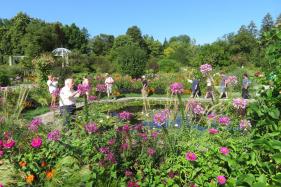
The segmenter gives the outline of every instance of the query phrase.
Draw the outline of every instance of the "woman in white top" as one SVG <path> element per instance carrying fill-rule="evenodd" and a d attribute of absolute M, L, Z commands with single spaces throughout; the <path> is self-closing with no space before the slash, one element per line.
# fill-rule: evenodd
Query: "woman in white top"
<path fill-rule="evenodd" d="M 47 83 L 49 90 L 50 93 L 52 98 L 51 101 L 51 107 L 54 107 L 56 104 L 57 93 L 58 89 L 57 91 L 58 87 L 58 82 L 56 78 L 57 77 L 49 76 L 48 75 L 48 79 Z"/>
<path fill-rule="evenodd" d="M 67 124 L 70 120 L 70 116 L 74 113 L 74 111 L 76 108 L 76 97 L 80 97 L 78 96 L 80 95 L 78 91 L 74 91 L 73 89 L 74 83 L 73 79 L 66 79 L 65 82 L 65 86 L 61 89 L 60 94 L 60 99 L 59 103 L 61 115 L 66 114 L 66 122 Z"/>
<path fill-rule="evenodd" d="M 112 77 L 108 74 L 106 74 L 106 75 L 105 83 L 107 88 L 107 92 L 108 98 L 112 92 L 112 88 L 114 81 Z"/>

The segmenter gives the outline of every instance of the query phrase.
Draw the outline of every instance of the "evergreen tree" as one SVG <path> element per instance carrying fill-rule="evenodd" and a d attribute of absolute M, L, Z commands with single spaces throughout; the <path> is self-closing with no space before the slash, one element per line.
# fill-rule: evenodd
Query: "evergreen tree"
<path fill-rule="evenodd" d="M 248 26 L 247 25 L 247 30 L 256 38 L 258 34 L 258 30 L 256 25 L 252 20 Z"/>
<path fill-rule="evenodd" d="M 263 17 L 262 24 L 260 32 L 261 37 L 265 31 L 266 32 L 270 31 L 274 24 L 272 16 L 271 16 L 268 12 L 264 18 Z"/>
<path fill-rule="evenodd" d="M 276 26 L 280 26 L 281 24 L 281 13 L 280 13 L 276 20 L 275 24 Z"/>

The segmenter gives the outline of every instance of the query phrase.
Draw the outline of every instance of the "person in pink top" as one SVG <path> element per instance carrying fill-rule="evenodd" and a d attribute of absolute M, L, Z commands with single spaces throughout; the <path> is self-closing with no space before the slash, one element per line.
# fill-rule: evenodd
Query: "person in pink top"
<path fill-rule="evenodd" d="M 107 89 L 107 93 L 108 99 L 109 97 L 112 93 L 112 88 L 114 81 L 112 77 L 107 73 L 106 74 L 105 84 Z"/>

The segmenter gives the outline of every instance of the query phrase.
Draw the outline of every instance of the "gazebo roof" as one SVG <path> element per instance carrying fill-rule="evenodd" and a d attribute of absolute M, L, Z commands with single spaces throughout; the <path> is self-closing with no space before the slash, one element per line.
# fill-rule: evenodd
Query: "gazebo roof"
<path fill-rule="evenodd" d="M 51 52 L 56 56 L 60 56 L 64 57 L 64 56 L 69 54 L 70 53 L 72 52 L 68 49 L 64 48 L 56 48 L 56 49 Z"/>

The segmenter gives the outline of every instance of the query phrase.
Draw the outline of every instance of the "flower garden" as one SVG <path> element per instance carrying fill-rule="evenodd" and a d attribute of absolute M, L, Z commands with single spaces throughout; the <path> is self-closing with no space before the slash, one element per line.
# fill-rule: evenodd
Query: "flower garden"
<path fill-rule="evenodd" d="M 120 104 L 110 103 L 104 104 L 96 102 L 89 105 L 86 98 L 84 108 L 76 113 L 76 117 L 68 126 L 58 125 L 57 123 L 45 125 L 40 118 L 35 118 L 29 122 L 23 119 L 15 112 L 10 116 L 4 113 L 0 120 L 1 126 L 0 155 L 1 159 L 0 172 L 1 172 L 0 181 L 2 186 L 74 186 L 175 186 L 254 186 L 281 185 L 280 178 L 280 154 L 281 142 L 275 138 L 279 136 L 280 124 L 280 95 L 277 84 L 267 90 L 261 91 L 261 97 L 252 102 L 241 98 L 235 98 L 223 101 L 219 100 L 213 102 L 201 102 L 195 99 L 182 100 L 183 95 L 187 86 L 179 81 L 166 86 L 170 100 L 164 101 L 148 101 L 147 110 L 143 110 L 144 103 L 140 101 L 134 101 Z M 200 69 L 205 76 L 212 71 L 211 66 L 202 65 Z M 104 89 L 97 78 L 96 86 L 96 93 L 103 93 Z M 78 84 L 78 89 L 83 96 L 90 89 Z M 3 91 L 1 105 L 9 104 L 5 97 L 7 91 Z M 27 96 L 23 91 L 19 95 L 18 103 L 23 101 Z M 131 107 L 141 107 L 140 111 L 125 111 Z M 230 76 L 230 82 L 236 83 L 237 79 Z M 264 76 L 259 81 L 267 81 Z M 15 111 L 21 110 L 19 104 Z M 279 78 L 271 81 L 280 81 Z"/>
<path fill-rule="evenodd" d="M 74 24 L 49 23 L 36 18 L 32 18 L 22 12 L 10 19 L 0 19 L 0 183 L 0 187 L 29 186 L 55 187 L 59 186 L 104 187 L 222 187 L 260 187 L 281 186 L 281 14 L 277 24 L 269 26 L 264 23 L 259 34 L 255 33 L 253 21 L 247 28 L 244 24 L 238 32 L 226 35 L 211 44 L 199 45 L 187 35 L 174 36 L 162 43 L 148 35 L 143 35 L 137 26 L 130 27 L 125 34 L 117 36 L 103 34 L 90 38 L 85 28 L 81 29 Z M 72 84 L 74 79 L 74 89 L 69 85 L 69 90 L 80 96 L 69 105 L 77 108 L 70 116 L 59 112 L 56 99 L 61 95 L 66 79 Z M 67 46 L 73 52 L 60 56 L 50 52 L 60 46 Z M 52 75 L 58 81 L 56 89 L 51 93 L 47 86 L 47 77 Z M 105 81 L 108 72 L 113 78 L 112 96 L 106 94 L 108 88 Z M 195 80 L 200 84 L 200 94 L 195 99 L 192 92 Z M 241 96 L 241 91 L 247 89 L 249 83 L 249 98 Z M 220 98 L 221 90 L 228 90 L 224 97 Z M 246 72 L 249 76 L 249 82 L 243 80 Z M 270 22 L 270 16 L 266 15 L 264 21 Z M 14 53 L 24 56 L 8 56 Z M 213 97 L 207 97 L 209 91 Z"/>

